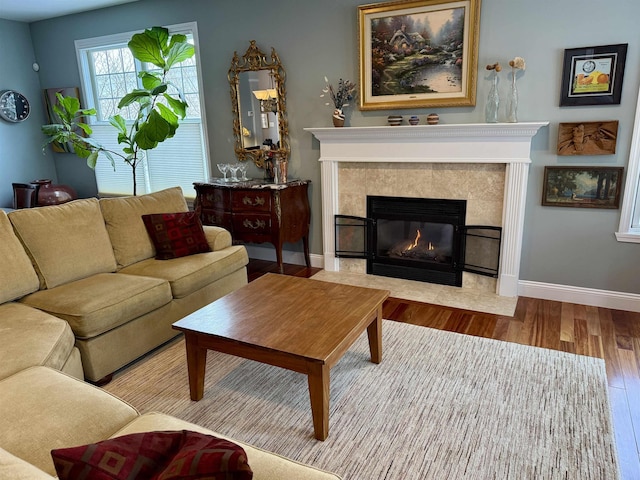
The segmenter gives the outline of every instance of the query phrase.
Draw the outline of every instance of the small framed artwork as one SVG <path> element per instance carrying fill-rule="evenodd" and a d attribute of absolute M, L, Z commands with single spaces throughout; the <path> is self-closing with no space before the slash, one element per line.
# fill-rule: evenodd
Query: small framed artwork
<path fill-rule="evenodd" d="M 619 208 L 620 191 L 623 172 L 623 167 L 577 167 L 571 166 L 555 167 L 545 166 L 542 201 L 542 206 L 553 206 L 591 208 L 615 209 Z"/>
<path fill-rule="evenodd" d="M 412 1 L 388 2 L 359 6 L 360 78 L 360 110 L 366 110 L 429 107 L 475 106 L 480 12 L 480 0 L 422 0 Z"/>
<path fill-rule="evenodd" d="M 598 122 L 559 123 L 558 135 L 557 154 L 562 156 L 579 155 L 608 155 L 615 154 L 616 148 L 618 125 L 618 121 L 602 121 Z"/>
<path fill-rule="evenodd" d="M 620 104 L 623 78 L 628 44 L 611 45 L 566 49 L 564 53 L 564 58 L 561 93 L 560 106 L 604 105 L 611 104 Z"/>

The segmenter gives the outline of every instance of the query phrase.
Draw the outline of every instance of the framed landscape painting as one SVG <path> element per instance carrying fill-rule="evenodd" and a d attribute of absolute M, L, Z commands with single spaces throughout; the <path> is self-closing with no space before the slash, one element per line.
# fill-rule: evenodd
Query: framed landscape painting
<path fill-rule="evenodd" d="M 480 0 L 423 0 L 416 1 L 388 2 L 359 6 L 360 78 L 360 109 L 364 110 L 475 105 L 480 12 Z"/>
<path fill-rule="evenodd" d="M 542 206 L 555 206 L 570 207 L 615 209 L 619 207 L 620 191 L 623 171 L 623 167 L 555 167 L 545 166 L 542 202 Z"/>
<path fill-rule="evenodd" d="M 628 44 L 617 44 L 613 45 L 565 49 L 561 93 L 560 106 L 604 105 L 611 104 L 620 104 L 623 78 Z"/>

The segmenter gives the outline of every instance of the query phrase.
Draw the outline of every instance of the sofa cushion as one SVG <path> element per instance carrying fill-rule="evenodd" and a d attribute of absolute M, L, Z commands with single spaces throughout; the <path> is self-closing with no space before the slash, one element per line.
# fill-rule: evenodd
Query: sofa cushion
<path fill-rule="evenodd" d="M 137 412 L 132 406 L 103 390 L 49 368 L 40 366 L 26 369 L 0 381 L 0 445 L 9 452 L 51 475 L 56 475 L 50 452 L 54 449 L 77 445 L 93 443 L 110 437 L 138 416 Z"/>
<path fill-rule="evenodd" d="M 24 245 L 39 275 L 41 288 L 50 288 L 90 276 L 97 273 L 112 272 L 116 269 L 115 259 L 97 199 L 82 199 L 59 205 L 17 210 L 8 215 L 18 237 Z"/>
<path fill-rule="evenodd" d="M 0 448 L 0 479 L 13 480 L 51 480 L 55 477 L 51 476 L 27 462 Z"/>
<path fill-rule="evenodd" d="M 142 220 L 142 215 L 170 212 L 183 212 L 188 211 L 187 204 L 180 187 L 175 187 L 150 194 L 138 196 L 114 198 L 104 198 L 100 200 L 100 205 L 106 226 L 117 262 L 119 269 L 139 261 L 154 257 L 155 249 Z"/>
<path fill-rule="evenodd" d="M 292 460 L 248 444 L 239 441 L 201 426 L 159 412 L 150 412 L 138 417 L 118 431 L 112 437 L 141 432 L 159 430 L 189 430 L 203 433 L 229 440 L 239 445 L 245 450 L 249 464 L 254 473 L 254 480 L 281 480 L 285 479 L 308 480 L 340 480 L 339 476 Z"/>
<path fill-rule="evenodd" d="M 20 302 L 44 311 L 61 318 L 68 322 L 76 337 L 83 338 L 90 338 L 105 332 L 163 306 L 172 300 L 170 285 L 166 280 L 118 273 L 106 273 L 95 275 L 48 290 L 42 290 L 23 297 Z"/>
<path fill-rule="evenodd" d="M 2 267 L 0 271 L 0 303 L 11 301 L 39 289 L 39 282 L 38 277 L 28 256 L 16 235 L 6 213 L 0 209 L 0 258 L 2 258 Z"/>
<path fill-rule="evenodd" d="M 243 449 L 232 442 L 201 433 L 184 430 L 180 431 L 145 432 L 126 435 L 87 445 L 54 450 L 51 454 L 60 480 L 74 480 L 82 478 L 90 478 L 96 480 L 128 480 L 132 478 L 139 478 L 165 480 L 190 479 L 225 480 L 251 480 L 253 476 Z"/>
<path fill-rule="evenodd" d="M 244 246 L 232 246 L 220 251 L 216 251 L 202 254 L 167 260 L 148 259 L 122 269 L 119 273 L 133 275 L 138 275 L 165 279 L 170 283 L 173 298 L 182 298 L 219 279 L 224 277 L 248 264 L 248 256 Z"/>
<path fill-rule="evenodd" d="M 59 370 L 63 369 L 74 348 L 75 338 L 71 329 L 66 321 L 23 304 L 10 302 L 0 305 L 0 345 L 2 345 L 2 362 L 0 362 L 0 378 L 4 378 L 31 366 L 43 365 Z"/>
<path fill-rule="evenodd" d="M 142 219 L 156 252 L 155 259 L 164 260 L 197 254 L 211 251 L 199 217 L 195 211 L 158 214 L 143 214 Z"/>

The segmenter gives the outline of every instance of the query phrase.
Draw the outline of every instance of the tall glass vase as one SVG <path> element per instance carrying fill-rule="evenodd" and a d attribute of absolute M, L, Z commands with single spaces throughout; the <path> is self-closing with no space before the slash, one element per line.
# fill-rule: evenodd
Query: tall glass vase
<path fill-rule="evenodd" d="M 497 74 L 493 73 L 493 82 L 490 90 L 488 95 L 487 102 L 485 109 L 485 117 L 486 123 L 498 123 L 499 98 L 497 86 Z"/>
<path fill-rule="evenodd" d="M 518 94 L 516 82 L 516 72 L 514 69 L 512 72 L 512 81 L 508 99 L 507 104 L 507 122 L 516 123 L 518 122 L 517 114 L 518 104 Z"/>

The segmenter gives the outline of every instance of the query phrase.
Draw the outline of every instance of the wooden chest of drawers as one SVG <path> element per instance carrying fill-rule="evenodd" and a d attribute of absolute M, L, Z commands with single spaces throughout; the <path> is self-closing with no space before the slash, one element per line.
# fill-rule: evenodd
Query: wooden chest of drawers
<path fill-rule="evenodd" d="M 234 183 L 194 183 L 196 194 L 195 208 L 199 211 L 203 224 L 220 226 L 230 231 L 235 243 L 270 243 L 275 246 L 277 262 L 281 273 L 283 272 L 282 249 L 283 243 L 303 241 L 305 260 L 308 267 L 310 266 L 308 239 L 310 219 L 310 210 L 308 196 L 309 180 L 299 180 L 281 184 L 266 184 L 260 181 L 254 181 Z"/>

